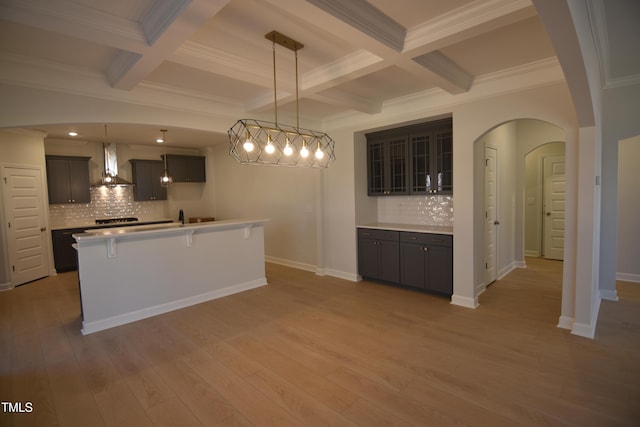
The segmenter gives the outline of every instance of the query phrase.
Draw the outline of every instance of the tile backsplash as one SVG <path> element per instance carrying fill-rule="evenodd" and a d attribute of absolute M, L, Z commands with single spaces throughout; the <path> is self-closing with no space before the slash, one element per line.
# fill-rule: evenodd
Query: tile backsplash
<path fill-rule="evenodd" d="M 426 225 L 453 226 L 453 196 L 444 196 L 437 195 L 433 196 L 404 196 L 378 197 L 378 222 L 385 223 L 392 223 Z"/>
<path fill-rule="evenodd" d="M 54 227 L 84 225 L 94 222 L 96 218 L 109 218 L 136 217 L 142 220 L 166 218 L 167 203 L 163 201 L 149 201 L 139 202 L 134 200 L 133 187 L 125 187 L 121 186 L 109 188 L 110 187 L 91 187 L 91 203 L 77 204 L 57 204 L 49 206 L 50 218 L 50 225 Z"/>

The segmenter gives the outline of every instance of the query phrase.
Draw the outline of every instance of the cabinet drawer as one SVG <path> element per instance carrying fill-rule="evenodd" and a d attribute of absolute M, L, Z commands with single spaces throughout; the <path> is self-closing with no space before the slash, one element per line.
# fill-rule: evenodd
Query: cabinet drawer
<path fill-rule="evenodd" d="M 369 238 L 383 240 L 395 241 L 399 241 L 399 231 L 387 230 L 376 229 L 358 228 L 358 237 Z"/>
<path fill-rule="evenodd" d="M 441 246 L 452 247 L 453 240 L 453 236 L 449 235 L 427 233 L 411 232 L 400 232 L 400 242 L 423 244 Z"/>

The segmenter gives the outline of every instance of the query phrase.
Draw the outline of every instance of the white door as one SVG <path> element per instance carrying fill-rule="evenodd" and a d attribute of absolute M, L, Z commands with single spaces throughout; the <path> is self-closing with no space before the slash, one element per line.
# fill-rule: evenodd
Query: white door
<path fill-rule="evenodd" d="M 486 245 L 485 254 L 485 285 L 489 285 L 497 279 L 497 230 L 498 223 L 497 216 L 497 149 L 485 146 L 485 241 Z"/>
<path fill-rule="evenodd" d="M 7 231 L 11 280 L 12 285 L 15 286 L 47 276 L 49 272 L 49 260 L 47 246 L 47 235 L 45 211 L 43 201 L 42 169 L 37 167 L 5 167 L 3 169 L 4 200 L 6 224 L 5 225 Z"/>
<path fill-rule="evenodd" d="M 565 197 L 565 156 L 549 156 L 544 158 L 543 165 L 543 192 L 544 202 L 543 225 L 543 258 L 562 260 L 564 251 Z"/>

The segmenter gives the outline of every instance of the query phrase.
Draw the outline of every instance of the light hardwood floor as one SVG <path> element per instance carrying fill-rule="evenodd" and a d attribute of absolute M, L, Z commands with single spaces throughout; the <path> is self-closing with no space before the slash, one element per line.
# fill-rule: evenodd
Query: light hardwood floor
<path fill-rule="evenodd" d="M 268 286 L 87 336 L 80 334 L 79 300 L 75 273 L 65 273 L 0 293 L 0 399 L 4 402 L 32 402 L 32 413 L 0 414 L 0 426 L 136 426 L 155 425 L 212 426 L 385 426 L 640 426 L 640 285 L 618 282 L 620 302 L 603 301 L 595 341 L 579 337 L 556 327 L 560 309 L 561 263 L 531 258 L 526 269 L 519 269 L 487 288 L 476 311 L 451 305 L 447 299 L 369 282 L 353 283 L 276 265 L 267 264 Z"/>

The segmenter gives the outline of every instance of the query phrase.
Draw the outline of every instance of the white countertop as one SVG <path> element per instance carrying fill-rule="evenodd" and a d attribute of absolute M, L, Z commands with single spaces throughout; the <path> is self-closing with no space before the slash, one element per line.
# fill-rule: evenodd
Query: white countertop
<path fill-rule="evenodd" d="M 357 228 L 364 228 L 388 230 L 413 232 L 428 233 L 435 233 L 440 234 L 453 235 L 453 226 L 422 225 L 412 224 L 388 223 L 370 223 L 368 224 L 361 224 L 357 225 Z"/>
<path fill-rule="evenodd" d="M 79 242 L 105 239 L 112 238 L 124 238 L 143 235 L 163 234 L 179 232 L 192 232 L 200 230 L 210 230 L 249 227 L 255 224 L 261 225 L 270 220 L 267 219 L 237 219 L 233 220 L 227 220 L 186 224 L 176 223 L 153 224 L 134 226 L 104 228 L 87 230 L 81 233 L 76 233 L 72 236 Z"/>

